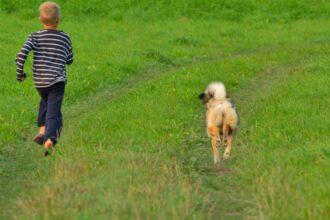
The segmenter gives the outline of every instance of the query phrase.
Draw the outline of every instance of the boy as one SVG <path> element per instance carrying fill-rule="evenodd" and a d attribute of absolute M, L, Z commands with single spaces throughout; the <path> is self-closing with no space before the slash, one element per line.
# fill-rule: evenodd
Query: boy
<path fill-rule="evenodd" d="M 46 157 L 55 145 L 59 137 L 62 126 L 62 118 L 61 107 L 65 90 L 66 78 L 66 72 L 65 65 L 73 63 L 73 53 L 70 37 L 62 31 L 56 30 L 60 20 L 60 8 L 55 2 L 45 2 L 39 6 L 40 15 L 39 19 L 43 26 L 43 30 L 38 31 L 31 34 L 16 57 L 17 75 L 17 80 L 21 82 L 26 79 L 26 75 L 24 72 L 24 64 L 29 52 L 33 49 L 33 72 L 35 87 L 36 87 L 41 98 L 37 123 L 39 128 L 39 134 L 33 139 L 37 144 L 44 145 Z"/>

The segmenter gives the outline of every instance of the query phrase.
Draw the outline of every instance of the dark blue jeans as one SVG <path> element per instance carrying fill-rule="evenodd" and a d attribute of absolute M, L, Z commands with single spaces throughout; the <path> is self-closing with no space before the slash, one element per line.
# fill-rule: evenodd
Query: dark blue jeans
<path fill-rule="evenodd" d="M 44 126 L 46 127 L 45 137 L 44 141 L 51 139 L 54 145 L 57 143 L 57 139 L 59 138 L 61 129 L 63 125 L 61 108 L 64 94 L 65 90 L 65 82 L 59 82 L 47 88 L 37 88 L 38 92 L 41 97 L 39 108 L 39 112 L 37 122 L 39 127 Z"/>

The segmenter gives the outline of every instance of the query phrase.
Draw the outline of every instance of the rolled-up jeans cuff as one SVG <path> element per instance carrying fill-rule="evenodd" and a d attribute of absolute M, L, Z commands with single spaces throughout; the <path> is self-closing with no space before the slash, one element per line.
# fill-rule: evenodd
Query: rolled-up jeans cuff
<path fill-rule="evenodd" d="M 43 122 L 37 122 L 37 126 L 40 127 L 41 127 L 45 126 L 45 123 Z"/>

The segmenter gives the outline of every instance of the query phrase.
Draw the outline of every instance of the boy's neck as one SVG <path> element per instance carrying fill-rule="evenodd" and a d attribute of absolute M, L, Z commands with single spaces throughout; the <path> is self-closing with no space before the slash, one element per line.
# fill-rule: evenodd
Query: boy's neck
<path fill-rule="evenodd" d="M 54 25 L 48 25 L 44 24 L 43 27 L 44 29 L 49 30 L 57 30 L 57 24 L 56 26 Z"/>

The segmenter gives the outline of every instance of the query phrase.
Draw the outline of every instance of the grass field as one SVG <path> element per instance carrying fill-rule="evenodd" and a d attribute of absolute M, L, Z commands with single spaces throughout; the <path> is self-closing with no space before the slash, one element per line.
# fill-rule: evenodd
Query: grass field
<path fill-rule="evenodd" d="M 35 123 L 39 98 L 32 82 L 31 57 L 25 68 L 28 75 L 27 81 L 21 84 L 15 81 L 15 56 L 28 34 L 39 29 L 36 10 L 40 1 L 35 0 L 27 1 L 0 1 L 1 30 L 0 35 L 0 143 L 0 219 L 256 219 L 330 219 L 330 131 L 330 76 L 330 23 L 329 16 L 330 4 L 326 1 L 261 1 L 256 0 L 238 1 L 213 0 L 206 4 L 202 0 L 180 1 L 117 1 L 103 4 L 105 1 L 62 1 L 63 21 L 60 27 L 70 35 L 74 44 L 75 62 L 68 69 L 68 82 L 63 110 L 65 127 L 55 155 L 45 158 L 42 149 L 31 141 L 37 130 Z M 197 98 L 208 83 L 217 80 L 223 81 L 234 100 L 240 115 L 241 124 L 230 160 L 214 166 L 210 142 L 205 133 L 204 120 L 204 109 Z"/>

